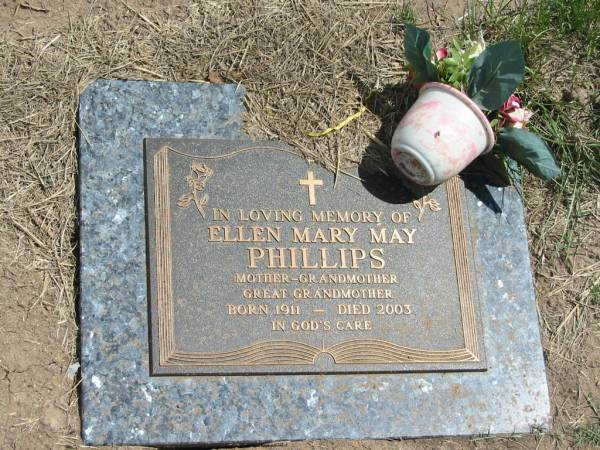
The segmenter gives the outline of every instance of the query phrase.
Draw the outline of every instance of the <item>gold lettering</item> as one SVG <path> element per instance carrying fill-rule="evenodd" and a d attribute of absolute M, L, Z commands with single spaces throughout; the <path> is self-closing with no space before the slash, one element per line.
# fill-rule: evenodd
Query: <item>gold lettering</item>
<path fill-rule="evenodd" d="M 348 212 L 348 211 L 341 212 L 337 211 L 336 210 L 336 214 L 337 212 L 335 220 L 337 222 L 350 222 L 350 216 Z M 331 211 L 331 212 L 333 216 L 333 211 Z"/>
<path fill-rule="evenodd" d="M 248 267 L 251 268 L 257 268 L 257 262 L 263 258 L 264 258 L 265 253 L 263 249 L 261 248 L 251 247 L 247 249 L 249 258 L 249 263 Z"/>
<path fill-rule="evenodd" d="M 401 212 L 397 211 L 392 212 L 392 213 L 390 218 L 393 223 L 403 223 L 403 218 L 404 218 Z"/>
<path fill-rule="evenodd" d="M 233 227 L 227 226 L 212 226 L 208 227 L 209 237 L 209 242 L 223 242 L 227 243 L 240 242 L 281 242 L 281 231 L 280 227 L 267 227 L 257 226 L 247 227 L 242 225 L 242 226 Z"/>
<path fill-rule="evenodd" d="M 392 233 L 392 235 L 388 243 L 394 244 L 393 243 L 403 244 L 405 243 L 403 239 L 402 239 L 398 230 L 399 229 L 394 229 Z"/>
<path fill-rule="evenodd" d="M 238 315 L 242 316 L 251 315 L 268 315 L 268 305 L 262 304 L 261 305 L 249 304 L 235 305 L 227 304 L 227 315 Z"/>
<path fill-rule="evenodd" d="M 208 228 L 209 238 L 209 242 L 221 242 L 222 238 L 219 236 L 219 232 L 220 226 L 209 226 Z"/>
<path fill-rule="evenodd" d="M 351 249 L 352 261 L 351 267 L 354 268 L 358 268 L 358 261 L 365 259 L 366 255 L 366 252 L 362 249 Z"/>
<path fill-rule="evenodd" d="M 324 211 L 320 211 L 318 214 L 317 211 L 312 210 L 312 221 L 315 222 L 320 222 L 325 220 L 325 213 Z"/>
<path fill-rule="evenodd" d="M 260 283 L 275 284 L 273 283 L 282 284 L 286 284 L 290 282 L 288 273 L 275 273 L 269 272 L 267 273 L 236 273 L 234 281 L 237 283 L 252 283 L 250 284 Z"/>
<path fill-rule="evenodd" d="M 294 321 L 290 322 L 290 326 L 291 330 L 296 331 L 319 331 L 317 330 L 330 331 L 331 329 L 331 322 L 327 320 L 325 321 L 305 320 L 303 321 Z"/>
<path fill-rule="evenodd" d="M 348 267 L 347 261 L 346 258 L 346 253 L 347 249 L 342 248 L 341 250 L 340 248 L 340 268 L 347 269 Z"/>
<path fill-rule="evenodd" d="M 295 247 L 293 247 L 289 249 L 290 251 L 290 264 L 289 268 L 293 268 L 294 269 L 298 268 L 298 265 L 296 256 L 297 252 L 299 249 Z"/>
<path fill-rule="evenodd" d="M 293 239 L 292 237 L 293 242 L 298 242 L 303 243 L 310 242 L 308 236 L 308 230 L 309 230 L 306 226 L 301 233 L 297 227 L 292 227 L 293 237 Z"/>
<path fill-rule="evenodd" d="M 373 269 L 383 269 L 385 266 L 385 261 L 383 258 L 383 249 L 380 248 L 370 249 L 370 256 L 372 260 L 371 259 L 370 267 Z"/>
<path fill-rule="evenodd" d="M 281 211 L 280 217 L 282 221 L 285 221 L 290 222 L 291 220 L 291 212 L 289 211 Z"/>
<path fill-rule="evenodd" d="M 312 242 L 318 242 L 322 243 L 324 242 L 328 242 L 326 238 L 325 237 L 323 230 L 319 228 L 318 227 L 313 238 Z"/>
<path fill-rule="evenodd" d="M 285 248 L 268 248 L 267 253 L 268 251 L 268 268 L 286 268 L 285 259 L 285 254 L 284 252 Z M 276 255 L 275 253 L 279 253 Z"/>
<path fill-rule="evenodd" d="M 336 329 L 339 331 L 368 331 L 372 330 L 372 322 L 368 320 L 363 321 L 336 321 Z"/>
<path fill-rule="evenodd" d="M 238 209 L 238 216 L 240 221 L 251 221 L 255 222 L 259 221 L 288 222 L 299 222 L 303 220 L 302 210 L 269 210 L 263 209 L 246 211 L 242 209 Z"/>
<path fill-rule="evenodd" d="M 327 210 L 325 211 L 312 211 L 312 221 L 315 222 L 356 223 L 382 223 L 383 211 L 345 211 Z"/>
<path fill-rule="evenodd" d="M 414 239 L 413 237 L 416 230 L 415 228 L 409 229 L 405 228 L 399 229 L 394 228 L 391 234 L 388 239 L 387 228 L 379 228 L 381 229 L 369 228 L 371 243 L 396 244 L 414 244 Z M 403 237 L 408 238 L 408 242 L 404 240 Z"/>
<path fill-rule="evenodd" d="M 252 241 L 248 238 L 244 238 L 243 234 L 243 230 L 246 229 L 242 226 L 239 226 L 235 229 L 237 229 L 237 236 L 233 236 L 230 234 L 231 230 L 232 229 L 228 226 L 224 226 L 223 228 L 222 226 L 224 233 L 223 242 L 248 242 Z"/>
<path fill-rule="evenodd" d="M 218 221 L 229 221 L 230 219 L 230 211 L 219 208 L 213 208 L 213 220 Z"/>
<path fill-rule="evenodd" d="M 347 233 L 348 237 L 348 242 L 350 243 L 354 243 L 355 241 L 355 240 L 354 236 L 357 231 L 357 229 L 355 228 L 344 227 L 343 230 Z"/>
<path fill-rule="evenodd" d="M 370 260 L 370 267 L 374 269 L 381 269 L 385 267 L 384 252 L 382 248 L 375 248 L 367 250 L 360 248 L 347 248 L 341 247 L 337 248 L 323 247 L 318 248 L 304 247 L 250 247 L 247 249 L 248 255 L 248 267 L 253 269 L 262 266 L 269 269 L 289 269 L 293 268 L 308 269 L 360 269 L 363 260 Z M 370 282 L 383 282 L 380 277 L 377 281 Z"/>
<path fill-rule="evenodd" d="M 311 243 L 354 243 L 357 230 L 356 228 L 346 227 L 330 227 L 326 230 L 321 228 L 317 228 L 313 231 L 309 226 L 301 230 L 296 227 L 292 227 L 292 242 Z"/>
<path fill-rule="evenodd" d="M 320 248 L 321 258 L 321 264 L 320 268 L 329 269 L 333 269 L 338 267 L 337 263 L 329 265 L 327 260 L 328 256 L 328 249 L 326 248 Z"/>
<path fill-rule="evenodd" d="M 371 243 L 387 243 L 387 239 L 386 236 L 387 229 L 386 228 L 382 228 L 378 229 L 370 228 Z"/>
<path fill-rule="evenodd" d="M 242 298 L 249 299 L 283 299 L 287 298 L 287 289 L 264 289 L 260 288 L 258 289 L 244 289 L 242 292 Z"/>
<path fill-rule="evenodd" d="M 252 233 L 252 242 L 265 242 L 265 238 L 263 236 L 264 228 L 262 227 L 257 226 L 253 226 L 251 227 Z"/>
<path fill-rule="evenodd" d="M 364 304 L 337 304 L 337 315 L 367 315 L 371 313 L 371 306 Z"/>
<path fill-rule="evenodd" d="M 341 235 L 342 229 L 338 228 L 330 228 L 330 236 L 331 242 L 343 243 L 346 241 L 342 240 Z"/>
<path fill-rule="evenodd" d="M 301 251 L 303 264 L 302 262 L 302 268 L 319 268 L 318 264 L 310 265 L 308 261 L 309 259 L 309 249 L 304 247 L 300 249 Z"/>
<path fill-rule="evenodd" d="M 277 320 L 273 321 L 272 322 L 272 331 L 285 331 L 286 327 L 285 325 L 286 325 L 285 321 Z"/>

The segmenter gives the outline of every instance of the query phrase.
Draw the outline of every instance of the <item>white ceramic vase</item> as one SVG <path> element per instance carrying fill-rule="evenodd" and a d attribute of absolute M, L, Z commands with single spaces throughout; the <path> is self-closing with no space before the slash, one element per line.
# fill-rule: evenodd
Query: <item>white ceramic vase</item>
<path fill-rule="evenodd" d="M 491 150 L 494 145 L 494 133 L 485 115 L 473 101 L 460 91 L 442 83 L 426 83 L 420 90 L 418 99 L 405 115 L 394 132 L 391 145 L 391 156 L 398 169 L 408 178 L 419 185 L 436 185 L 456 175 L 478 156 Z"/>

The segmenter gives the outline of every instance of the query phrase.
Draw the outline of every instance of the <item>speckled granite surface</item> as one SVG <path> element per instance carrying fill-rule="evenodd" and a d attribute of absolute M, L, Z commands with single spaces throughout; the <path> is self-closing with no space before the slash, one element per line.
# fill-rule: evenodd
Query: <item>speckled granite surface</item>
<path fill-rule="evenodd" d="M 379 438 L 500 433 L 528 433 L 532 427 L 549 425 L 549 403 L 522 209 L 518 196 L 513 191 L 479 187 L 467 192 L 474 227 L 479 286 L 488 368 L 486 372 L 361 375 L 325 375 L 150 377 L 149 373 L 142 139 L 150 137 L 242 138 L 240 120 L 242 89 L 229 85 L 104 81 L 98 81 L 83 93 L 80 104 L 80 275 L 82 435 L 87 444 L 145 444 L 240 443 L 285 440 L 340 438 Z M 504 207 L 501 215 L 489 207 L 495 202 Z"/>

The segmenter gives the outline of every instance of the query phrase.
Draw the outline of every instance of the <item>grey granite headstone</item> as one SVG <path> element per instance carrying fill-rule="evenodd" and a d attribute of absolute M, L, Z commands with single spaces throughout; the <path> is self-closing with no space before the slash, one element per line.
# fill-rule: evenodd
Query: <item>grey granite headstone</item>
<path fill-rule="evenodd" d="M 549 425 L 549 403 L 531 275 L 522 206 L 514 191 L 481 186 L 464 187 L 457 180 L 421 197 L 393 203 L 378 188 L 343 175 L 333 189 L 331 175 L 279 149 L 252 150 L 228 159 L 207 159 L 229 149 L 249 146 L 240 128 L 243 90 L 237 86 L 178 83 L 98 81 L 83 93 L 80 104 L 80 291 L 82 435 L 86 444 L 236 444 L 284 440 L 340 438 L 374 438 L 521 433 Z M 224 228 L 207 229 L 221 213 L 237 210 L 236 226 L 240 226 L 239 210 L 296 208 L 306 214 L 313 210 L 350 211 L 385 210 L 387 228 L 393 211 L 413 214 L 400 228 L 408 228 L 420 211 L 411 201 L 416 200 L 425 212 L 421 222 L 415 221 L 415 244 L 374 244 L 366 239 L 369 223 L 355 223 L 365 251 L 383 247 L 384 272 L 410 277 L 411 283 L 394 283 L 390 299 L 357 299 L 349 304 L 412 305 L 411 315 L 401 311 L 390 318 L 371 318 L 373 330 L 335 330 L 339 315 L 335 305 L 319 300 L 269 299 L 268 312 L 279 304 L 304 305 L 299 321 L 311 322 L 322 308 L 335 331 L 281 331 L 283 340 L 304 344 L 290 356 L 289 347 L 272 346 L 261 357 L 276 357 L 266 365 L 246 356 L 244 365 L 197 364 L 215 355 L 221 358 L 259 340 L 274 342 L 271 317 L 230 317 L 227 305 L 260 304 L 241 297 L 239 284 L 231 281 L 235 274 L 253 272 L 246 243 L 224 241 Z M 399 348 L 446 354 L 459 348 L 469 348 L 474 357 L 468 362 L 460 354 L 454 362 L 405 358 Z M 170 209 L 156 212 L 155 167 L 166 162 L 169 170 L 166 184 Z M 362 268 L 306 270 L 315 275 L 322 272 L 372 274 L 380 263 L 372 254 L 356 262 Z M 466 317 L 460 297 L 470 291 L 472 310 Z M 309 250 L 342 246 L 313 241 L 304 243 Z M 160 291 L 174 294 L 160 316 Z M 320 180 L 311 203 L 308 186 L 299 180 Z M 361 344 L 341 353 L 336 351 L 345 341 L 359 339 Z M 161 356 L 160 318 L 176 327 L 163 329 L 164 352 Z M 241 140 L 239 142 L 180 141 L 184 138 Z M 171 239 L 164 239 L 164 219 L 168 215 Z M 254 265 L 270 264 L 256 250 Z M 171 271 L 164 271 L 165 250 L 171 261 Z M 288 235 L 291 224 L 282 222 L 280 233 Z M 426 251 L 428 245 L 438 248 L 437 258 Z M 423 275 L 419 287 L 414 281 L 419 270 Z M 276 270 L 300 274 L 302 268 Z M 351 322 L 368 320 L 354 313 Z M 170 292 L 164 277 L 171 273 Z M 143 140 L 147 141 L 145 170 Z M 383 347 L 373 346 L 374 342 L 387 341 Z M 460 208 L 450 215 L 459 198 Z M 436 300 L 447 314 L 435 308 Z"/>

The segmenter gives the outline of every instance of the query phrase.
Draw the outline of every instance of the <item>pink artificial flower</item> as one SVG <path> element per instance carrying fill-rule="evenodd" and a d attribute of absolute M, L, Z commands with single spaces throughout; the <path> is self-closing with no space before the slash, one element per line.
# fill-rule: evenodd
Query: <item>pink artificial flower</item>
<path fill-rule="evenodd" d="M 521 101 L 516 95 L 512 94 L 498 111 L 502 114 L 505 114 L 512 110 L 516 108 L 520 108 L 521 106 Z"/>
<path fill-rule="evenodd" d="M 440 61 L 448 57 L 449 55 L 447 48 L 443 47 L 436 51 L 436 56 L 438 61 Z"/>
<path fill-rule="evenodd" d="M 517 96 L 513 94 L 506 101 L 498 111 L 501 117 L 501 127 L 506 127 L 525 128 L 530 119 L 533 114 L 532 112 L 522 107 L 522 102 Z"/>
<path fill-rule="evenodd" d="M 506 114 L 506 116 L 508 123 L 507 125 L 510 127 L 519 128 L 525 128 L 527 124 L 530 120 L 533 114 L 532 112 L 524 108 L 515 108 L 514 110 Z"/>

